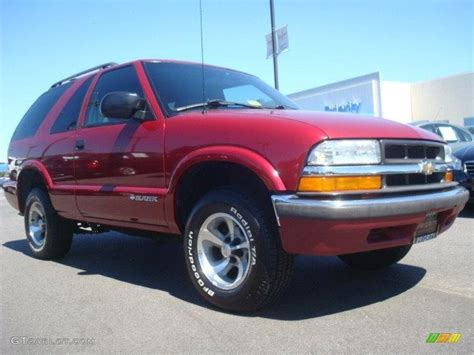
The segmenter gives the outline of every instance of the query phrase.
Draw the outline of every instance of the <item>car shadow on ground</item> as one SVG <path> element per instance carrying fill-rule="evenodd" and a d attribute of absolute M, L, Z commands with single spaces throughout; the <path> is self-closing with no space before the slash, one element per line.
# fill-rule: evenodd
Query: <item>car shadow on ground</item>
<path fill-rule="evenodd" d="M 466 206 L 460 213 L 458 217 L 461 218 L 474 218 L 474 205 L 472 204 L 468 204 L 470 205 L 466 205 Z"/>
<path fill-rule="evenodd" d="M 401 294 L 415 286 L 426 275 L 426 269 L 401 263 L 382 271 L 374 272 L 364 272 L 353 270 L 347 267 L 335 257 L 297 257 L 295 265 L 295 270 L 292 281 L 284 295 L 276 304 L 267 309 L 249 314 L 241 314 L 241 316 L 258 317 L 285 320 L 297 320 L 318 317 L 342 312 L 376 303 Z M 57 262 L 80 270 L 77 274 L 86 277 L 90 275 L 101 275 L 139 286 L 166 291 L 173 296 L 197 305 L 218 311 L 200 299 L 189 280 L 183 259 L 181 242 L 160 241 L 131 237 L 117 233 L 108 233 L 100 235 L 79 235 L 75 237 L 71 250 L 67 256 Z M 25 239 L 4 242 L 4 247 L 32 256 Z"/>

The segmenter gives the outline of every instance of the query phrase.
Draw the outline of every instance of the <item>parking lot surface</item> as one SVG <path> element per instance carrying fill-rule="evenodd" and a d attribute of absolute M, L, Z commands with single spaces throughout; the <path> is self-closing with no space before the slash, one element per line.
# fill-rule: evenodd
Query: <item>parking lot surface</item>
<path fill-rule="evenodd" d="M 107 352 L 120 351 L 134 353 L 218 352 L 233 353 L 249 352 L 282 353 L 310 352 L 327 353 L 429 353 L 438 352 L 473 353 L 474 293 L 473 280 L 474 210 L 465 210 L 451 229 L 434 240 L 414 246 L 408 256 L 398 264 L 380 272 L 362 272 L 351 270 L 334 257 L 297 257 L 293 281 L 280 302 L 270 308 L 256 313 L 239 315 L 224 313 L 202 302 L 189 282 L 184 265 L 181 244 L 177 242 L 161 242 L 114 233 L 76 236 L 70 253 L 61 261 L 41 261 L 31 257 L 24 235 L 22 218 L 8 205 L 0 191 L 0 269 L 1 305 L 0 314 L 1 336 L 0 353 L 25 352 Z M 455 332 L 463 334 L 458 344 L 426 344 L 426 337 L 431 333 Z"/>

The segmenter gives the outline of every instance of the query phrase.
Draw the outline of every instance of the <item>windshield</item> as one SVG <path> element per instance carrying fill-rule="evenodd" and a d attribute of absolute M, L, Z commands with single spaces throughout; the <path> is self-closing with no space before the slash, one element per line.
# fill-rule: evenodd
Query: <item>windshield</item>
<path fill-rule="evenodd" d="M 146 71 L 154 88 L 156 94 L 163 108 L 168 116 L 172 116 L 182 111 L 190 109 L 201 109 L 205 106 L 222 109 L 262 108 L 297 109 L 296 105 L 283 95 L 256 77 L 251 75 L 227 69 L 204 66 L 204 74 L 201 64 L 189 64 L 158 62 L 144 62 Z M 220 102 L 225 104 L 215 105 L 208 105 L 209 102 Z M 204 88 L 205 96 L 203 96 L 203 73 L 204 75 Z"/>

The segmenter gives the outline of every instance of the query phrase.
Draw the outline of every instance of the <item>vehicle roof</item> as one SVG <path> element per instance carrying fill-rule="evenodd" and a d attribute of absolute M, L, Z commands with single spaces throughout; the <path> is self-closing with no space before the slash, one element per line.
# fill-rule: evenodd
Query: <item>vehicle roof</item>
<path fill-rule="evenodd" d="M 420 126 L 418 125 L 431 124 L 441 124 L 439 123 L 445 124 L 449 124 L 449 122 L 447 121 L 442 121 L 444 120 L 439 121 L 421 120 L 419 121 L 415 121 L 410 123 L 411 125 Z"/>
<path fill-rule="evenodd" d="M 103 69 L 103 71 L 107 71 L 133 64 L 140 63 L 172 63 L 188 65 L 201 66 L 228 70 L 244 74 L 254 76 L 254 75 L 241 71 L 234 69 L 220 66 L 211 64 L 207 64 L 199 62 L 187 61 L 171 59 L 164 59 L 138 59 L 131 61 L 119 64 Z"/>
<path fill-rule="evenodd" d="M 75 80 L 89 77 L 95 75 L 99 72 L 105 72 L 130 65 L 134 65 L 137 63 L 175 63 L 180 64 L 200 66 L 223 69 L 232 71 L 248 75 L 253 75 L 245 72 L 229 68 L 209 64 L 205 64 L 197 62 L 176 60 L 172 59 L 138 59 L 119 64 L 117 63 L 106 63 L 101 66 L 94 67 L 63 79 L 54 83 L 49 89 L 53 89 Z"/>
<path fill-rule="evenodd" d="M 202 66 L 202 65 L 206 67 L 210 67 L 229 70 L 249 75 L 252 75 L 250 74 L 245 72 L 230 68 L 220 66 L 216 65 L 203 63 L 199 62 L 186 61 L 170 59 L 140 59 L 142 60 L 137 60 L 132 62 L 132 63 L 137 62 L 155 62 L 168 63 L 185 64 Z"/>
<path fill-rule="evenodd" d="M 454 152 L 454 155 L 463 162 L 467 161 L 472 160 L 474 159 L 474 144 L 471 144 L 461 148 Z"/>

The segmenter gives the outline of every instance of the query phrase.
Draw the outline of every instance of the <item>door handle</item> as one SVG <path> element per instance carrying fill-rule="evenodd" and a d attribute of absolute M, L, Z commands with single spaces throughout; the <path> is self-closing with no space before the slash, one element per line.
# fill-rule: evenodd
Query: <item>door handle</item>
<path fill-rule="evenodd" d="M 85 148 L 85 144 L 84 140 L 77 140 L 76 143 L 76 150 L 83 150 Z"/>

